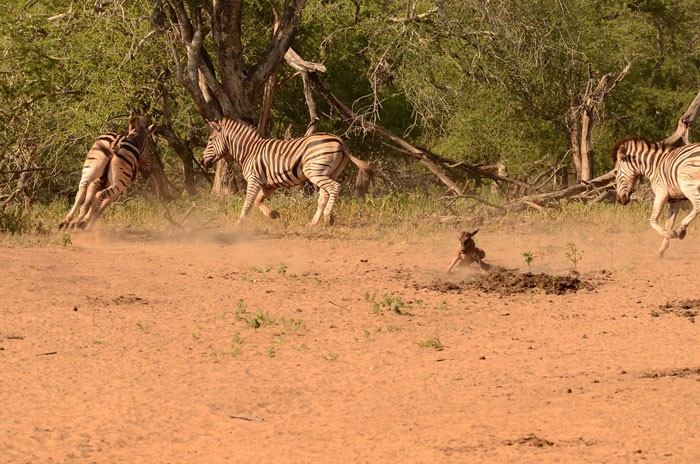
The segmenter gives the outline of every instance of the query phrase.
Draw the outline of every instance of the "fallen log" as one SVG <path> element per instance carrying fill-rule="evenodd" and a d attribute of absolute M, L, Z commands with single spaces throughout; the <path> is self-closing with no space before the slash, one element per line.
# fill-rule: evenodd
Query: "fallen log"
<path fill-rule="evenodd" d="M 529 207 L 537 209 L 557 205 L 560 200 L 567 199 L 583 199 L 588 198 L 591 194 L 595 196 L 590 200 L 594 201 L 599 198 L 603 198 L 608 195 L 608 191 L 614 189 L 615 181 L 615 172 L 611 171 L 590 181 L 580 183 L 558 191 L 538 194 L 526 196 L 506 204 L 505 209 L 511 212 L 521 211 Z"/>

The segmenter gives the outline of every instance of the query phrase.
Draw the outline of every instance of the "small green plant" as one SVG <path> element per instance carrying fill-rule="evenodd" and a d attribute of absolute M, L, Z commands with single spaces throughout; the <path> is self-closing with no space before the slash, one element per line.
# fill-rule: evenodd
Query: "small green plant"
<path fill-rule="evenodd" d="M 282 326 L 284 332 L 298 332 L 307 328 L 306 323 L 301 319 L 295 319 L 291 318 L 289 319 L 285 318 L 281 318 L 280 323 Z"/>
<path fill-rule="evenodd" d="M 531 264 L 534 259 L 534 255 L 529 251 L 525 251 L 520 255 L 522 256 L 524 261 L 527 265 L 528 267 L 528 272 L 531 272 Z"/>
<path fill-rule="evenodd" d="M 260 312 L 256 312 L 246 319 L 246 325 L 250 328 L 258 329 L 264 326 L 271 325 L 275 325 L 275 320 L 264 313 Z"/>
<path fill-rule="evenodd" d="M 68 245 L 72 245 L 72 243 L 70 235 L 64 231 L 62 231 L 61 234 L 61 240 L 63 247 L 67 247 Z"/>
<path fill-rule="evenodd" d="M 399 326 L 394 325 L 390 325 L 388 326 L 387 327 L 387 332 L 391 333 L 396 332 L 401 330 L 403 329 Z"/>
<path fill-rule="evenodd" d="M 250 266 L 247 268 L 251 271 L 262 274 L 267 273 L 272 269 L 268 267 L 264 268 L 260 268 L 255 266 Z"/>
<path fill-rule="evenodd" d="M 401 297 L 385 294 L 380 302 L 375 300 L 376 294 L 369 294 L 369 292 L 365 292 L 364 296 L 364 300 L 371 303 L 373 315 L 383 315 L 385 311 L 393 312 L 399 315 L 411 315 L 405 308 L 407 304 Z M 416 300 L 415 303 L 423 303 L 419 300 Z"/>
<path fill-rule="evenodd" d="M 287 270 L 287 266 L 283 265 L 279 267 L 277 271 L 279 275 L 286 275 Z"/>
<path fill-rule="evenodd" d="M 147 321 L 137 321 L 136 326 L 140 329 L 142 333 L 150 333 L 151 329 L 151 324 Z"/>
<path fill-rule="evenodd" d="M 333 362 L 338 360 L 339 358 L 339 353 L 330 352 L 322 356 L 323 358 L 324 359 L 329 362 Z"/>
<path fill-rule="evenodd" d="M 566 252 L 565 254 L 568 260 L 572 263 L 574 272 L 578 272 L 577 267 L 578 264 L 581 260 L 583 256 L 583 251 L 578 249 L 578 248 L 573 242 L 568 242 L 566 245 Z"/>
<path fill-rule="evenodd" d="M 437 335 L 426 340 L 420 341 L 416 344 L 420 347 L 425 348 L 433 348 L 439 351 L 443 350 L 445 348 Z"/>
<path fill-rule="evenodd" d="M 192 336 L 192 339 L 196 341 L 200 339 L 201 338 L 201 334 L 197 332 L 193 332 L 191 336 Z"/>
<path fill-rule="evenodd" d="M 267 352 L 268 357 L 272 358 L 276 357 L 276 349 L 273 347 L 268 347 Z"/>
<path fill-rule="evenodd" d="M 231 349 L 229 354 L 233 357 L 238 357 L 241 353 L 241 346 L 245 343 L 244 341 L 240 335 L 240 333 L 236 333 L 232 339 L 231 344 Z"/>

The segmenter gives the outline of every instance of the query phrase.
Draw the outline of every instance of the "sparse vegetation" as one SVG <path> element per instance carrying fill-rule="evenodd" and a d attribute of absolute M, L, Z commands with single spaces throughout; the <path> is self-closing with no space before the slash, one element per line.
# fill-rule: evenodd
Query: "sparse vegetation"
<path fill-rule="evenodd" d="M 150 333 L 152 328 L 152 324 L 148 321 L 139 320 L 136 324 L 139 329 L 141 332 L 146 334 Z"/>
<path fill-rule="evenodd" d="M 578 248 L 573 242 L 568 242 L 566 245 L 566 254 L 565 252 L 566 257 L 572 264 L 574 272 L 579 272 L 577 267 L 579 263 L 583 257 L 583 251 Z"/>
<path fill-rule="evenodd" d="M 528 268 L 528 272 L 531 272 L 531 264 L 534 259 L 534 255 L 529 251 L 525 251 L 521 255 Z"/>
<path fill-rule="evenodd" d="M 436 350 L 440 351 L 444 349 L 444 347 L 438 336 L 434 336 L 428 339 L 420 341 L 417 344 L 418 346 L 424 348 L 432 348 Z"/>
<path fill-rule="evenodd" d="M 275 319 L 264 313 L 260 312 L 257 312 L 245 318 L 247 327 L 257 329 L 266 326 L 273 325 L 276 323 Z"/>
<path fill-rule="evenodd" d="M 240 333 L 236 333 L 233 337 L 231 341 L 229 354 L 233 357 L 237 357 L 237 356 L 241 355 L 241 346 L 245 343 L 243 339 L 240 335 Z"/>

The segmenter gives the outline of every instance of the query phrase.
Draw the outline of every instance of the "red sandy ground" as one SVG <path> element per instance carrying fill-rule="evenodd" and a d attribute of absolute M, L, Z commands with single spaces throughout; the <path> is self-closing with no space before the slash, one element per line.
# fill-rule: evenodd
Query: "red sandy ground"
<path fill-rule="evenodd" d="M 658 310 L 665 303 L 699 298 L 700 253 L 697 228 L 682 242 L 674 240 L 664 260 L 653 257 L 661 239 L 642 223 L 638 235 L 596 232 L 595 227 L 566 236 L 521 229 L 481 230 L 475 242 L 487 251 L 487 263 L 526 271 L 521 252 L 534 252 L 533 272 L 567 273 L 566 243 L 573 240 L 584 254 L 579 266 L 582 279 L 597 282 L 597 288 L 558 296 L 536 292 L 507 296 L 470 290 L 441 291 L 434 284 L 479 278 L 479 271 L 466 269 L 448 277 L 444 273 L 458 245 L 456 235 L 445 232 L 403 239 L 398 234 L 381 241 L 305 236 L 257 237 L 228 229 L 191 236 L 165 236 L 133 241 L 112 234 L 72 236 L 73 245 L 0 249 L 0 463 L 78 462 L 142 463 L 372 462 L 412 463 L 519 462 L 700 462 L 700 336 L 691 313 Z"/>

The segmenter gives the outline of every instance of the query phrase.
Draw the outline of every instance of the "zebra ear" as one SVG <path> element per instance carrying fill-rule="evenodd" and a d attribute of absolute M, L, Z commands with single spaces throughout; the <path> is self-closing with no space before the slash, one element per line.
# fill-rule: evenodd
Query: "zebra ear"
<path fill-rule="evenodd" d="M 471 234 L 472 237 L 478 233 L 479 229 L 478 228 L 472 232 L 471 232 L 470 236 Z"/>
<path fill-rule="evenodd" d="M 212 130 L 219 132 L 221 131 L 221 127 L 219 123 L 216 121 L 207 121 Z"/>
<path fill-rule="evenodd" d="M 623 145 L 619 147 L 617 155 L 618 160 L 623 161 L 625 161 L 627 157 L 627 149 L 626 145 Z"/>
<path fill-rule="evenodd" d="M 148 131 L 150 135 L 154 134 L 157 128 L 157 123 L 153 123 L 148 127 Z"/>

